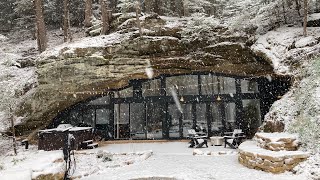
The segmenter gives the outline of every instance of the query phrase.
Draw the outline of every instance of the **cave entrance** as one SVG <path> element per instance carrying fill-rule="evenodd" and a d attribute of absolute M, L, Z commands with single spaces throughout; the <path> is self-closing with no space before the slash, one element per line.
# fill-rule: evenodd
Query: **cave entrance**
<path fill-rule="evenodd" d="M 289 90 L 290 84 L 290 79 L 285 77 L 256 77 L 234 76 L 224 74 L 199 72 L 201 73 L 173 75 L 162 75 L 156 78 L 149 80 L 131 80 L 130 85 L 121 89 L 113 90 L 108 92 L 102 96 L 93 97 L 84 102 L 75 105 L 60 113 L 54 120 L 50 128 L 53 128 L 62 123 L 66 123 L 78 126 L 92 126 L 98 133 L 101 138 L 108 139 L 176 139 L 187 138 L 187 129 L 200 128 L 208 133 L 209 136 L 216 135 L 220 135 L 227 131 L 233 131 L 233 129 L 242 129 L 248 137 L 252 137 L 262 122 L 265 115 L 273 103 Z"/>

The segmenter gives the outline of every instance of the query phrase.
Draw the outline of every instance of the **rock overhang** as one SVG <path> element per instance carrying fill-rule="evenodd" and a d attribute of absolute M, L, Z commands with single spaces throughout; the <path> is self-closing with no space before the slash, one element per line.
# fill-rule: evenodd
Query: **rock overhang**
<path fill-rule="evenodd" d="M 165 74 L 167 75 L 184 74 L 199 72 L 210 72 L 219 73 L 237 76 L 252 76 L 256 77 L 265 76 L 276 76 L 271 65 L 253 53 L 248 42 L 251 41 L 250 36 L 240 36 L 236 33 L 233 37 L 225 28 L 216 28 L 212 33 L 218 37 L 210 40 L 196 40 L 188 41 L 185 36 L 181 38 L 181 32 L 184 28 L 180 27 L 166 27 L 143 36 L 139 37 L 136 31 L 124 33 L 115 32 L 108 35 L 90 38 L 86 38 L 77 42 L 68 43 L 47 51 L 40 55 L 37 60 L 37 72 L 39 84 L 33 96 L 22 103 L 17 113 L 21 116 L 27 117 L 26 122 L 21 127 L 21 132 L 45 127 L 61 111 L 98 93 L 103 93 L 111 89 L 118 89 L 129 85 L 130 80 L 139 79 L 148 79 L 146 72 L 146 68 L 152 68 L 155 77 Z M 162 21 L 161 26 L 165 26 Z"/>

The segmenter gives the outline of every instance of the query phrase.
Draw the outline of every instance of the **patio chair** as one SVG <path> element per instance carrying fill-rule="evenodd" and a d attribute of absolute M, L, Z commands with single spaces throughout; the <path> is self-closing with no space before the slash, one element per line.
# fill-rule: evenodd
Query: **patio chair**
<path fill-rule="evenodd" d="M 242 131 L 241 129 L 234 129 L 234 131 L 232 132 L 224 132 L 225 136 L 223 136 L 225 144 L 224 146 L 226 149 L 226 145 L 230 146 L 231 148 L 236 149 L 242 142 L 245 138 L 246 137 Z"/>
<path fill-rule="evenodd" d="M 194 129 L 189 129 L 188 132 L 188 137 L 190 138 L 189 147 L 191 148 L 195 147 L 196 148 L 200 148 L 204 146 L 205 144 L 206 146 L 207 147 L 208 147 L 207 140 L 207 136 L 203 135 L 200 136 L 198 133 L 196 133 Z"/>

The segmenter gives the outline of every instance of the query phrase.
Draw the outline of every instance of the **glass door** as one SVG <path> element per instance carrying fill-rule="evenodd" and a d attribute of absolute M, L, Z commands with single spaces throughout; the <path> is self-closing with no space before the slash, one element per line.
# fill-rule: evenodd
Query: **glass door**
<path fill-rule="evenodd" d="M 110 110 L 106 108 L 99 108 L 101 109 L 96 109 L 96 131 L 98 135 L 102 138 L 106 139 L 110 139 L 113 138 L 112 131 L 112 123 L 110 121 Z"/>
<path fill-rule="evenodd" d="M 126 139 L 130 138 L 130 134 L 129 119 L 130 119 L 129 114 L 129 104 L 115 104 L 114 107 L 114 126 L 115 133 L 114 131 L 115 137 L 115 139 Z"/>
<path fill-rule="evenodd" d="M 146 139 L 146 132 L 145 113 L 145 104 L 143 103 L 131 103 L 130 106 L 130 137 L 133 139 Z"/>
<path fill-rule="evenodd" d="M 178 108 L 175 104 L 169 104 L 168 107 L 168 116 L 167 125 L 169 128 L 169 138 L 178 138 L 180 137 L 180 133 L 179 129 L 180 125 L 180 121 L 182 118 L 182 114 Z"/>
<path fill-rule="evenodd" d="M 165 118 L 166 108 L 164 103 L 156 102 L 149 102 L 147 103 L 146 104 L 146 113 L 147 135 L 147 139 L 162 139 L 164 136 L 163 127 L 163 123 Z"/>

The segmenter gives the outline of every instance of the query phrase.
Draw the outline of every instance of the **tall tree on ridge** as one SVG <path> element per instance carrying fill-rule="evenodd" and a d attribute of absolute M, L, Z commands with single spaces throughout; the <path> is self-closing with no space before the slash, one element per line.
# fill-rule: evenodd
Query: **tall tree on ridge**
<path fill-rule="evenodd" d="M 34 4 L 36 13 L 36 32 L 38 48 L 39 52 L 44 52 L 47 47 L 47 40 L 45 24 L 44 19 L 43 13 L 43 9 L 42 0 L 34 0 Z"/>
<path fill-rule="evenodd" d="M 84 25 L 85 27 L 89 27 L 92 26 L 92 21 L 91 23 L 92 18 L 91 20 L 93 14 L 92 5 L 92 0 L 86 0 L 85 3 L 85 16 Z"/>
<path fill-rule="evenodd" d="M 64 38 L 64 42 L 67 42 L 69 40 L 71 41 L 72 39 L 70 29 L 70 22 L 69 9 L 70 3 L 69 5 L 69 0 L 63 0 L 63 13 L 64 11 L 63 20 L 63 24 Z"/>
<path fill-rule="evenodd" d="M 108 33 L 109 29 L 109 16 L 108 9 L 109 3 L 106 3 L 106 0 L 100 0 L 101 10 L 101 16 L 102 26 L 101 35 L 104 35 Z"/>
<path fill-rule="evenodd" d="M 303 28 L 303 35 L 306 36 L 307 36 L 307 22 L 308 8 L 308 0 L 304 0 L 304 13 Z"/>
<path fill-rule="evenodd" d="M 136 17 L 137 25 L 139 30 L 139 34 L 141 38 L 142 36 L 142 30 L 140 20 L 141 9 L 140 4 L 140 0 L 136 0 L 136 6 L 135 4 L 136 12 Z"/>

